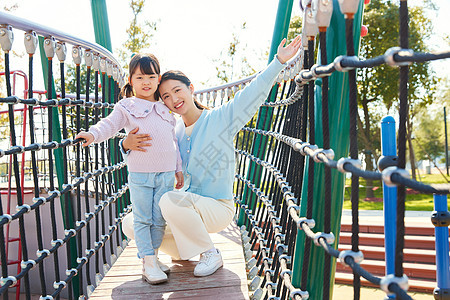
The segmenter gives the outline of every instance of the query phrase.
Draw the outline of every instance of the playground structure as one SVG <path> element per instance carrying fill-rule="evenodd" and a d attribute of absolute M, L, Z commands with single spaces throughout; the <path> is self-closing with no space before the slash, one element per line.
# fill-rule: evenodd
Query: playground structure
<path fill-rule="evenodd" d="M 408 279 L 403 273 L 404 214 L 405 186 L 435 195 L 435 212 L 432 217 L 436 232 L 437 286 L 434 294 L 436 299 L 447 299 L 450 291 L 447 199 L 448 187 L 430 187 L 405 178 L 405 120 L 407 105 L 407 64 L 450 57 L 449 51 L 438 54 L 414 53 L 407 47 L 407 1 L 400 1 L 400 49 L 389 49 L 385 55 L 360 61 L 356 58 L 363 7 L 363 1 L 345 1 L 341 4 L 324 0 L 304 3 L 303 34 L 304 48 L 280 75 L 267 100 L 256 115 L 236 138 L 237 171 L 235 188 L 236 218 L 241 231 L 247 265 L 249 283 L 252 299 L 331 299 L 336 259 L 354 269 L 354 299 L 359 299 L 360 275 L 387 292 L 390 298 L 411 299 L 407 294 Z M 7 94 L 0 102 L 8 104 L 10 144 L 0 155 L 11 162 L 9 194 L 16 190 L 17 211 L 13 213 L 5 209 L 6 203 L 0 202 L 0 254 L 2 275 L 0 292 L 6 300 L 8 288 L 19 285 L 24 294 L 41 293 L 41 299 L 88 297 L 127 245 L 127 240 L 121 233 L 120 222 L 131 209 L 127 188 L 125 163 L 121 159 L 117 144 L 122 135 L 83 151 L 79 142 L 72 139 L 76 132 L 87 128 L 109 113 L 118 98 L 118 91 L 125 78 L 118 62 L 106 48 L 60 32 L 4 13 L 0 13 L 0 42 L 5 55 L 4 75 Z M 380 172 L 366 172 L 359 167 L 356 131 L 356 68 L 375 67 L 384 63 L 400 69 L 400 116 L 397 148 L 393 118 L 385 118 L 382 132 L 384 162 L 398 153 L 397 166 L 387 163 Z M 385 214 L 390 222 L 385 222 L 387 274 L 380 279 L 360 267 L 363 255 L 358 248 L 358 177 L 383 180 L 385 184 Z M 25 31 L 25 44 L 29 57 L 28 84 L 23 95 L 14 93 L 11 84 L 9 53 L 13 46 L 12 29 Z M 352 250 L 337 251 L 345 176 L 346 171 L 352 173 Z M 251 81 L 251 77 L 237 82 L 197 92 L 199 99 L 209 106 L 219 105 L 231 99 L 236 92 Z M 270 57 L 274 56 L 276 46 L 287 33 L 293 1 L 280 0 Z M 74 98 L 65 94 L 65 76 L 66 44 L 71 44 L 77 75 L 77 92 Z M 47 91 L 45 100 L 35 99 L 33 61 L 38 44 L 44 68 Z M 9 226 L 15 226 L 15 237 L 21 242 L 12 252 L 20 253 L 16 271 L 8 259 Z M 55 53 L 59 63 L 61 78 L 61 94 L 57 96 L 53 82 Z M 27 160 L 31 162 L 33 183 L 30 195 L 25 193 L 24 177 Z M 319 58 L 315 65 L 314 52 L 316 35 L 320 43 Z M 79 75 L 82 67 L 87 69 L 87 81 L 82 83 Z M 86 95 L 80 93 L 81 85 L 94 87 L 93 96 L 86 87 Z M 20 125 L 13 124 L 18 112 L 24 117 Z M 46 231 L 41 225 L 49 219 L 51 230 Z M 36 111 L 40 111 L 42 127 L 35 119 Z M 28 117 L 28 135 L 24 132 L 26 121 Z"/>

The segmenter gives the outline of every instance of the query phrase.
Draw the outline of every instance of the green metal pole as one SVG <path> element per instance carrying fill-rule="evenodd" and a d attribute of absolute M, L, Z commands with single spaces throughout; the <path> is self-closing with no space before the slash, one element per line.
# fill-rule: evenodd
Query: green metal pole
<path fill-rule="evenodd" d="M 330 146 L 335 151 L 335 158 L 348 157 L 349 139 L 348 77 L 347 73 L 334 72 L 329 81 L 329 98 Z M 337 56 L 346 54 L 345 33 L 345 20 L 343 15 L 340 11 L 338 0 L 333 0 L 334 9 L 330 25 L 327 32 L 327 54 L 330 63 Z M 325 250 L 312 244 L 307 277 L 308 281 L 307 289 L 311 299 L 323 299 L 323 281 Z M 334 245 L 336 249 L 339 242 L 339 236 L 344 194 L 345 175 L 336 170 L 332 170 L 332 192 L 331 230 L 336 238 Z M 324 189 L 324 164 L 314 164 L 314 191 L 313 218 L 316 223 L 314 232 L 324 232 Z M 293 264 L 293 286 L 300 286 L 305 236 L 300 230 L 297 238 Z M 316 81 L 315 96 L 315 118 L 316 142 L 319 147 L 323 147 L 321 105 L 321 79 Z M 361 1 L 359 9 L 354 18 L 354 42 L 356 56 L 359 52 L 360 32 L 363 10 L 363 1 Z M 300 213 L 301 217 L 306 215 L 306 200 L 308 179 L 305 175 L 303 183 Z M 332 300 L 336 262 L 334 258 L 331 265 L 330 294 Z M 309 171 L 308 159 L 305 168 L 305 174 Z"/>
<path fill-rule="evenodd" d="M 112 52 L 112 48 L 111 39 L 108 20 L 107 9 L 105 0 L 91 0 L 91 8 L 96 42 Z"/>
<path fill-rule="evenodd" d="M 106 2 L 105 0 L 91 0 L 91 10 L 95 34 L 95 41 L 107 49 L 112 52 L 112 47 Z M 109 99 L 103 99 L 104 102 L 114 103 L 114 82 L 107 77 L 108 85 L 102 79 L 102 88 L 108 86 L 109 94 L 110 95 Z M 111 147 L 110 160 L 113 165 L 117 163 L 116 155 L 117 147 Z M 121 186 L 121 182 L 114 179 L 114 184 L 117 191 Z M 119 206 L 117 206 L 118 212 L 119 213 L 121 212 Z M 113 141 L 107 142 L 112 146 Z"/>
<path fill-rule="evenodd" d="M 269 55 L 268 64 L 272 61 L 277 51 L 278 46 L 284 37 L 286 37 L 288 32 L 293 4 L 293 0 L 279 0 L 279 2 L 271 45 Z M 273 108 L 261 107 L 258 114 L 256 128 L 268 130 L 272 121 Z M 265 157 L 265 150 L 261 153 L 259 153 L 259 149 L 266 149 L 267 142 L 268 140 L 266 136 L 261 136 L 257 135 L 252 147 L 252 154 L 262 159 Z M 254 182 L 258 187 L 260 183 L 260 178 L 262 171 L 261 167 L 252 161 L 249 166 L 247 174 L 247 179 L 254 179 Z M 243 199 L 247 204 L 251 204 L 250 207 L 253 211 L 256 201 L 255 195 L 246 187 L 243 194 Z M 279 86 L 278 82 L 272 89 L 271 95 L 268 101 L 270 102 L 274 102 L 276 98 L 276 92 Z M 238 221 L 239 227 L 243 224 L 245 219 L 243 210 L 241 208 Z"/>
<path fill-rule="evenodd" d="M 64 227 L 66 229 L 75 228 L 72 206 L 72 198 L 69 192 L 66 197 L 69 202 L 69 211 L 65 212 L 64 197 L 60 197 L 60 202 Z M 55 162 L 55 166 L 58 182 L 58 187 L 61 192 L 62 186 L 64 183 L 64 177 L 63 156 L 62 149 L 54 149 Z M 58 108 L 54 108 L 49 106 L 48 109 L 52 109 L 53 125 L 52 131 L 53 133 L 52 140 L 59 142 L 61 142 L 61 129 L 59 121 L 59 117 Z M 39 38 L 40 56 L 45 86 L 48 86 L 48 58 L 46 57 L 43 45 L 44 41 L 44 38 L 40 36 Z M 69 239 L 69 246 L 71 250 L 71 266 L 77 266 L 77 254 L 76 239 Z M 75 297 L 78 298 L 79 284 L 78 276 L 73 279 L 73 289 Z M 56 91 L 54 82 L 52 82 L 52 95 L 56 95 Z M 69 224 L 67 224 L 64 216 L 69 213 Z M 49 94 L 47 92 L 47 99 Z"/>

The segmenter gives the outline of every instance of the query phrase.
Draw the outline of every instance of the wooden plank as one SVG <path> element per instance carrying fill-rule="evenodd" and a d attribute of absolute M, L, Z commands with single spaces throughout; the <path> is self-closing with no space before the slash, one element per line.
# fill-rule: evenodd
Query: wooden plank
<path fill-rule="evenodd" d="M 171 267 L 171 272 L 167 283 L 156 285 L 150 285 L 142 280 L 142 262 L 137 257 L 137 251 L 135 243 L 131 241 L 117 261 L 90 297 L 96 299 L 178 299 L 249 299 L 245 264 L 239 231 L 236 225 L 232 224 L 225 230 L 219 233 L 211 235 L 216 247 L 221 250 L 224 263 L 224 267 L 218 270 L 215 274 L 205 277 L 195 277 L 192 272 L 198 261 L 198 257 L 188 261 L 178 260 L 172 261 L 168 255 L 160 253 L 160 260 Z"/>
<path fill-rule="evenodd" d="M 218 288 L 198 289 L 185 290 L 168 292 L 154 292 L 143 294 L 134 294 L 133 297 L 134 300 L 149 299 L 225 299 L 223 298 L 236 300 L 245 299 L 249 299 L 245 294 L 247 290 L 246 286 L 242 286 L 241 291 L 237 291 L 236 287 L 222 287 Z M 110 297 L 112 298 L 112 293 L 108 294 L 104 293 L 106 294 L 101 295 L 91 296 L 90 299 L 104 299 Z M 114 300 L 126 300 L 130 299 L 130 295 L 114 295 Z"/>
<path fill-rule="evenodd" d="M 177 273 L 171 274 L 168 282 L 157 285 L 150 285 L 141 279 L 141 275 L 137 275 L 123 276 L 122 279 L 118 277 L 105 277 L 96 289 L 95 291 L 108 290 L 114 289 L 116 295 L 127 294 L 131 291 L 135 294 L 139 294 L 151 292 L 166 292 L 186 290 L 206 288 L 211 288 L 239 286 L 241 285 L 242 281 L 236 274 L 225 269 L 221 269 L 212 275 L 200 278 L 195 277 L 189 273 Z"/>
<path fill-rule="evenodd" d="M 116 266 L 107 273 L 108 277 L 127 276 L 133 276 L 142 274 L 141 270 L 142 266 L 140 264 L 136 266 Z M 193 273 L 193 271 L 197 262 L 189 261 L 188 262 L 169 264 L 171 271 L 170 273 Z M 236 274 L 242 276 L 240 277 L 245 277 L 245 272 L 241 272 L 242 268 L 242 265 L 240 261 L 235 261 L 231 262 L 225 262 L 226 266 L 226 269 L 232 271 Z"/>
<path fill-rule="evenodd" d="M 141 268 L 142 264 L 141 263 L 134 265 L 131 264 L 127 265 L 122 263 L 119 265 L 115 264 L 113 269 L 108 272 L 108 276 L 136 275 L 141 275 Z M 188 272 L 193 272 L 194 269 L 198 261 L 175 261 L 166 265 L 170 266 L 171 273 Z M 236 259 L 234 260 L 227 260 L 225 263 L 228 269 L 238 272 L 242 269 L 242 264 L 241 260 Z"/>

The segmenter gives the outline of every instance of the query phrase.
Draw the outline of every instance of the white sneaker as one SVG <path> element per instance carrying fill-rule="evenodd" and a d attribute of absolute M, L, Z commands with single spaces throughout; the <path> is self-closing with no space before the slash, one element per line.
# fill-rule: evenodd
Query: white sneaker
<path fill-rule="evenodd" d="M 144 280 L 151 284 L 157 284 L 162 283 L 168 281 L 168 278 L 166 274 L 160 269 L 156 255 L 149 255 L 144 257 L 143 262 L 143 272 L 142 276 L 143 280 Z"/>
<path fill-rule="evenodd" d="M 215 251 L 209 251 L 205 252 L 200 255 L 200 259 L 194 270 L 194 276 L 208 276 L 212 274 L 218 270 L 219 268 L 223 266 L 223 262 L 221 254 L 219 250 L 215 248 Z"/>
<path fill-rule="evenodd" d="M 170 267 L 163 263 L 158 259 L 158 251 L 159 253 L 158 249 L 155 249 L 155 256 L 156 254 L 158 264 L 160 268 L 164 273 L 169 274 L 170 272 Z"/>

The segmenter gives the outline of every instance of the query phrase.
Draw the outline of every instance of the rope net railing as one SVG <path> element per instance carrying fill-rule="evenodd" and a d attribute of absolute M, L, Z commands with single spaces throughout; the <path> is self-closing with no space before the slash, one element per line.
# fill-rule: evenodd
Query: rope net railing
<path fill-rule="evenodd" d="M 110 113 L 118 99 L 119 87 L 123 85 L 123 72 L 112 54 L 102 47 L 4 13 L 0 13 L 0 42 L 4 55 L 4 80 L 6 87 L 6 97 L 0 98 L 0 103 L 6 109 L 0 113 L 9 122 L 8 133 L 0 142 L 0 165 L 9 170 L 5 172 L 9 178 L 0 186 L 2 190 L 0 205 L 0 258 L 1 268 L 0 293 L 3 299 L 8 299 L 8 288 L 21 285 L 20 290 L 30 300 L 32 294 L 40 294 L 42 299 L 80 299 L 88 297 L 120 254 L 127 242 L 121 231 L 121 221 L 131 210 L 128 190 L 126 164 L 122 160 L 118 146 L 118 138 L 123 138 L 124 133 L 104 143 L 81 149 L 81 140 L 73 139 L 77 133 L 88 128 Z M 16 31 L 24 33 L 24 44 L 29 59 L 24 96 L 13 93 L 16 81 L 11 79 L 14 73 L 10 57 Z M 71 50 L 75 73 L 76 90 L 73 95 L 66 94 L 66 85 L 68 74 L 67 44 L 73 45 Z M 35 90 L 37 53 L 48 63 L 43 68 L 46 92 Z M 10 258 L 18 256 L 16 267 Z M 81 80 L 81 71 L 86 74 L 86 80 Z M 86 92 L 81 93 L 82 86 Z"/>
<path fill-rule="evenodd" d="M 235 188 L 235 198 L 247 264 L 249 284 L 253 299 L 331 299 L 332 259 L 336 259 L 353 270 L 354 299 L 360 299 L 361 276 L 387 293 L 399 299 L 412 299 L 408 294 L 408 278 L 403 272 L 403 264 L 405 197 L 405 186 L 424 193 L 449 194 L 449 185 L 428 185 L 409 179 L 409 174 L 405 169 L 405 121 L 407 102 L 407 79 L 404 74 L 411 63 L 418 63 L 450 57 L 450 51 L 435 53 L 415 53 L 406 45 L 404 28 L 407 17 L 406 1 L 401 1 L 400 11 L 401 33 L 401 47 L 391 48 L 382 56 L 361 60 L 355 56 L 353 37 L 353 17 L 361 3 L 355 0 L 352 7 L 341 5 L 341 9 L 346 17 L 346 32 L 347 54 L 335 57 L 332 63 L 327 63 L 326 31 L 331 16 L 330 1 L 313 1 L 313 5 L 323 6 L 312 14 L 310 5 L 306 6 L 303 22 L 303 33 L 304 49 L 302 55 L 303 69 L 289 79 L 279 80 L 258 114 L 241 131 L 236 139 L 237 170 Z M 382 160 L 379 164 L 380 171 L 368 171 L 361 169 L 361 163 L 358 158 L 356 118 L 357 111 L 356 68 L 372 68 L 383 64 L 400 68 L 398 163 L 389 165 Z M 395 273 L 380 278 L 367 271 L 360 264 L 364 257 L 358 247 L 359 242 L 358 206 L 360 177 L 383 181 L 387 186 L 398 186 L 397 222 L 397 233 L 395 257 Z M 349 156 L 334 160 L 334 151 L 330 147 L 329 77 L 336 73 L 346 73 L 349 81 Z M 352 243 L 351 250 L 338 251 L 336 238 L 331 229 L 332 169 L 351 174 L 352 231 Z M 309 294 L 308 287 L 315 278 L 308 278 L 311 247 L 318 247 L 324 250 L 324 269 L 321 295 Z M 317 228 L 317 221 L 313 217 L 313 203 L 319 201 L 323 206 L 323 219 Z M 315 39 L 316 35 L 320 38 L 319 63 L 314 62 Z M 315 131 L 317 115 L 322 121 L 322 135 L 318 137 Z M 323 190 L 323 198 L 315 197 L 315 183 Z M 303 236 L 303 251 L 297 252 L 299 236 Z M 323 164 L 323 171 L 317 175 L 315 164 Z M 318 88 L 322 98 L 315 99 Z M 439 285 L 434 294 L 440 296 Z M 207 93 L 219 93 L 216 89 Z M 316 79 L 321 82 L 315 87 Z M 321 108 L 314 107 L 321 102 Z M 315 139 L 320 139 L 320 147 Z M 328 24 L 323 19 L 328 17 Z M 449 212 L 441 212 L 447 216 Z"/>

